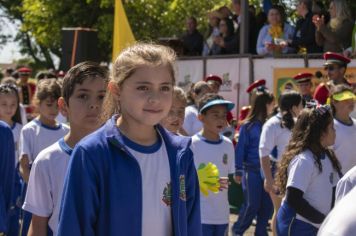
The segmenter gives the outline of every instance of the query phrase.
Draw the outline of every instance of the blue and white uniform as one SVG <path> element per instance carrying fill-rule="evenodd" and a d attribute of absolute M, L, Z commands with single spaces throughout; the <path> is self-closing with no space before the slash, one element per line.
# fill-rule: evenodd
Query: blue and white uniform
<path fill-rule="evenodd" d="M 220 177 L 228 177 L 228 175 L 234 173 L 234 150 L 232 142 L 227 138 L 221 135 L 219 141 L 209 141 L 200 134 L 197 134 L 192 137 L 192 142 L 191 149 L 193 153 L 195 166 L 197 169 L 202 164 L 207 164 L 210 162 L 216 165 L 219 171 Z M 200 195 L 201 212 L 201 219 L 203 226 L 203 235 L 210 235 L 205 231 L 209 231 L 213 230 L 222 232 L 222 234 L 216 233 L 211 235 L 223 235 L 227 228 L 229 221 L 229 212 L 228 191 L 224 190 L 216 194 L 210 193 L 208 196 Z"/>
<path fill-rule="evenodd" d="M 272 202 L 268 193 L 263 189 L 264 182 L 261 174 L 261 170 L 259 154 L 259 147 L 260 137 L 262 130 L 262 122 L 258 121 L 253 121 L 245 124 L 240 127 L 240 132 L 238 142 L 235 150 L 236 154 L 235 167 L 237 176 L 243 176 L 244 207 L 240 210 L 238 221 L 234 224 L 233 229 L 234 233 L 241 236 L 250 226 L 254 218 L 257 216 L 257 221 L 255 233 L 256 236 L 267 235 L 267 229 L 268 221 L 273 210 Z"/>
<path fill-rule="evenodd" d="M 183 126 L 183 128 L 189 136 L 192 136 L 202 130 L 203 126 L 202 122 L 198 119 L 198 110 L 196 106 L 194 105 L 190 105 L 185 108 L 185 116 Z"/>
<path fill-rule="evenodd" d="M 69 131 L 69 127 L 63 124 L 59 124 L 55 127 L 50 127 L 43 124 L 37 119 L 34 119 L 23 127 L 21 131 L 20 140 L 20 149 L 19 147 L 20 156 L 27 154 L 29 158 L 30 163 L 32 163 L 40 152 L 46 148 L 53 144 L 66 135 Z"/>
<path fill-rule="evenodd" d="M 346 124 L 334 118 L 334 126 L 336 134 L 335 142 L 333 147 L 335 154 L 339 161 L 341 165 L 341 170 L 344 175 L 347 172 L 356 165 L 355 145 L 356 143 L 356 119 L 350 118 L 353 124 Z"/>
<path fill-rule="evenodd" d="M 331 210 L 333 198 L 333 187 L 335 187 L 339 179 L 339 175 L 333 167 L 331 162 L 325 154 L 323 158 L 321 158 L 322 172 L 320 172 L 313 156 L 313 154 L 310 150 L 306 150 L 293 158 L 290 163 L 288 169 L 288 179 L 286 188 L 291 187 L 295 188 L 303 192 L 303 198 L 314 208 L 326 216 Z M 290 206 L 286 201 L 286 199 L 283 199 L 281 207 L 278 212 L 277 219 L 277 232 L 279 236 L 290 235 L 316 235 L 317 231 L 321 224 L 315 224 L 297 213 L 295 209 Z"/>
<path fill-rule="evenodd" d="M 28 155 L 29 161 L 31 166 L 38 154 L 43 150 L 56 142 L 61 138 L 65 136 L 69 131 L 69 127 L 63 124 L 58 124 L 57 127 L 50 127 L 43 124 L 37 119 L 34 119 L 23 127 L 21 131 L 20 138 L 20 142 L 19 149 L 20 157 L 25 154 Z M 31 214 L 23 210 L 23 217 L 22 235 L 27 235 L 27 234 L 31 219 Z M 22 188 L 22 198 L 24 199 L 26 194 L 27 184 L 24 184 Z"/>
<path fill-rule="evenodd" d="M 60 207 L 64 181 L 72 149 L 66 144 L 63 138 L 57 142 L 40 152 L 32 166 L 25 200 L 23 205 L 23 209 L 38 216 L 45 217 L 49 217 L 48 225 L 55 236 L 57 233 L 58 223 Z"/>
<path fill-rule="evenodd" d="M 168 235 L 184 236 L 189 235 L 201 235 L 201 228 L 199 194 L 198 180 L 194 165 L 192 153 L 190 147 L 191 139 L 173 135 L 157 124 L 157 129 L 162 138 L 162 144 L 157 144 L 163 153 L 163 142 L 166 150 L 163 156 L 169 160 L 170 184 L 166 182 L 167 178 L 157 173 L 151 173 L 147 180 L 142 180 L 149 170 L 143 165 L 150 165 L 149 158 L 160 158 L 154 155 L 139 154 L 146 159 L 140 164 L 133 155 L 134 152 L 141 152 L 138 144 L 132 145 L 128 144 L 127 139 L 120 132 L 116 125 L 116 115 L 102 127 L 79 142 L 72 153 L 64 186 L 62 203 L 59 222 L 58 235 L 103 235 L 107 236 L 120 234 L 124 235 L 139 236 L 144 235 L 143 229 L 148 222 L 158 219 L 142 219 L 148 215 L 144 211 L 149 210 L 151 206 L 143 206 L 146 202 L 145 198 L 152 198 L 146 200 L 151 202 L 153 196 L 149 196 L 144 190 L 143 184 L 150 180 L 150 186 L 155 189 L 162 184 L 155 185 L 151 182 L 163 180 L 166 186 L 160 194 L 160 199 L 154 199 L 163 211 L 157 213 L 169 216 L 164 206 L 168 204 L 171 210 L 172 226 L 172 232 L 168 232 Z M 157 147 L 145 147 L 144 150 L 148 151 Z M 161 166 L 167 166 L 163 161 Z M 149 190 L 149 195 L 153 192 Z"/>
<path fill-rule="evenodd" d="M 0 182 L 0 233 L 7 233 L 9 220 L 9 212 L 11 204 L 11 198 L 14 180 L 15 167 L 14 163 L 15 155 L 15 148 L 14 144 L 13 135 L 9 126 L 4 122 L 0 120 L 0 171 L 1 175 Z"/>

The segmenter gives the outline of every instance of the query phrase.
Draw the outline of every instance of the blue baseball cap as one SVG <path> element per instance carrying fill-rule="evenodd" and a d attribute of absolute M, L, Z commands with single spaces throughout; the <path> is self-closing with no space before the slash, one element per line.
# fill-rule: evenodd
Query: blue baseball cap
<path fill-rule="evenodd" d="M 199 115 L 200 114 L 205 110 L 210 107 L 217 105 L 225 105 L 227 107 L 228 111 L 230 111 L 234 108 L 235 104 L 229 101 L 221 99 L 215 99 L 217 100 L 213 100 L 204 105 L 199 111 Z"/>

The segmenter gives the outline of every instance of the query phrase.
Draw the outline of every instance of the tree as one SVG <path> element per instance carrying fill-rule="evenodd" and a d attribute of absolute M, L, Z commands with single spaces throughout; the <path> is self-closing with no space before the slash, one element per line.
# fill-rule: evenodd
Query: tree
<path fill-rule="evenodd" d="M 11 20 L 20 22 L 21 26 L 21 30 L 16 37 L 21 46 L 21 52 L 31 56 L 36 64 L 39 64 L 46 68 L 53 67 L 52 55 L 61 56 L 61 29 L 64 27 L 83 27 L 94 28 L 98 30 L 99 48 L 100 60 L 109 62 L 111 58 L 113 34 L 114 4 L 115 0 L 10 0 L 0 0 L 0 7 L 6 16 Z M 161 37 L 172 37 L 181 35 L 185 27 L 185 19 L 190 16 L 195 16 L 198 21 L 198 27 L 202 33 L 207 29 L 207 18 L 206 13 L 211 10 L 223 5 L 230 6 L 231 0 L 122 0 L 133 32 L 137 40 L 156 40 Z M 297 0 L 272 0 L 272 2 L 282 4 L 286 7 L 288 16 L 293 16 L 294 8 L 290 7 L 292 2 Z M 262 0 L 250 0 L 250 4 L 255 5 L 257 9 L 261 9 Z M 352 12 L 356 12 L 356 1 L 348 0 L 352 10 Z M 0 40 L 8 40 L 2 31 L 0 34 Z M 329 1 L 323 0 L 327 7 Z"/>

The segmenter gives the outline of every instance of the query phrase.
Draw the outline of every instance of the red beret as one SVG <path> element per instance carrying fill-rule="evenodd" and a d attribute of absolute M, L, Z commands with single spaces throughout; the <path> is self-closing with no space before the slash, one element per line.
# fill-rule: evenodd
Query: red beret
<path fill-rule="evenodd" d="M 221 86 L 222 84 L 222 80 L 219 76 L 210 74 L 211 75 L 209 75 L 203 80 L 206 82 L 210 81 L 214 81 L 218 82 Z"/>
<path fill-rule="evenodd" d="M 310 81 L 313 76 L 313 74 L 311 73 L 299 73 L 294 77 L 293 78 L 297 83 L 301 83 Z"/>
<path fill-rule="evenodd" d="M 18 72 L 21 73 L 25 74 L 29 74 L 33 71 L 29 68 L 26 67 L 22 67 L 18 69 Z"/>
<path fill-rule="evenodd" d="M 329 52 L 325 52 L 323 56 L 326 61 L 324 64 L 324 65 L 335 64 L 346 65 L 350 63 L 352 61 L 348 58 L 343 56 L 343 55 L 337 53 Z"/>
<path fill-rule="evenodd" d="M 261 86 L 265 86 L 266 82 L 266 80 L 265 79 L 262 79 L 258 80 L 253 83 L 247 88 L 246 92 L 249 93 L 254 89 Z"/>

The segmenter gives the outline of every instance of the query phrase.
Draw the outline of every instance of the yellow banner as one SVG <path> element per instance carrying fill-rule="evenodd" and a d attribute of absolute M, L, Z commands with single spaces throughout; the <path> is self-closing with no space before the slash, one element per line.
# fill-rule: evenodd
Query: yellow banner
<path fill-rule="evenodd" d="M 115 0 L 115 6 L 114 27 L 113 49 L 112 57 L 112 61 L 114 62 L 116 58 L 123 49 L 132 44 L 135 42 L 135 39 L 130 26 L 121 0 Z"/>
<path fill-rule="evenodd" d="M 314 90 L 319 83 L 328 81 L 327 72 L 321 67 L 319 68 L 316 67 L 312 68 L 274 68 L 274 83 L 273 90 L 275 97 L 279 97 L 282 92 L 287 89 L 293 89 L 298 91 L 297 83 L 294 81 L 293 77 L 299 73 L 311 73 L 315 76 L 311 79 L 313 84 L 312 90 L 314 93 Z M 356 83 L 356 67 L 347 68 L 345 78 L 352 84 Z"/>

